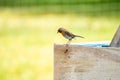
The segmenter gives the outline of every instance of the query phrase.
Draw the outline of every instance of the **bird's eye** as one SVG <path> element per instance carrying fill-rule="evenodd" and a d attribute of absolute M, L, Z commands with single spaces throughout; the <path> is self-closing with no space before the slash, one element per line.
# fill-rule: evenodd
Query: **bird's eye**
<path fill-rule="evenodd" d="M 63 31 L 59 30 L 57 31 L 61 33 Z"/>

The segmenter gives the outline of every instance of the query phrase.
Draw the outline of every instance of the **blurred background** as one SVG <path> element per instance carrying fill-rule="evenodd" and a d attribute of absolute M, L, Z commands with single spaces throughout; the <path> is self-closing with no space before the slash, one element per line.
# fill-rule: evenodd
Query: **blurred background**
<path fill-rule="evenodd" d="M 76 34 L 86 37 L 86 39 L 80 39 L 78 38 L 72 41 L 72 43 L 88 42 L 101 41 L 110 41 L 112 38 L 120 22 L 120 1 L 118 0 L 0 0 L 0 80 L 53 80 L 53 62 L 54 44 L 57 43 L 62 44 L 67 42 L 67 40 L 63 38 L 60 34 L 57 34 L 57 30 L 59 27 L 63 27 L 67 29 Z"/>

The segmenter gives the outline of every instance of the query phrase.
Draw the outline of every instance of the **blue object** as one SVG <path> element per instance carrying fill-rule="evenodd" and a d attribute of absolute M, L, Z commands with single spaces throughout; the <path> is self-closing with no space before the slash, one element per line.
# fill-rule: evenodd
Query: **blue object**
<path fill-rule="evenodd" d="M 97 44 L 91 43 L 86 43 L 84 44 L 71 44 L 74 45 L 84 46 L 93 47 L 109 47 L 109 44 L 105 44 L 95 43 Z"/>

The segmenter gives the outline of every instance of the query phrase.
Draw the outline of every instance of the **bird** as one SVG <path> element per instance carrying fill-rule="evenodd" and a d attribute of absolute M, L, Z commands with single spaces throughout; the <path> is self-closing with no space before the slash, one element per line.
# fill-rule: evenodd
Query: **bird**
<path fill-rule="evenodd" d="M 85 37 L 77 35 L 74 34 L 65 29 L 61 27 L 60 27 L 57 32 L 57 33 L 61 33 L 67 40 L 68 38 L 68 42 L 66 43 L 68 43 L 73 39 L 76 37 L 85 38 Z"/>

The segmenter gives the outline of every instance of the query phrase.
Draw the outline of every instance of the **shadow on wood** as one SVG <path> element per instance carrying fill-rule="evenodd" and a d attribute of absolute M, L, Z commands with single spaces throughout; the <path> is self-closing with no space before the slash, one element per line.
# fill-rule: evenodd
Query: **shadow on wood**
<path fill-rule="evenodd" d="M 67 53 L 64 53 L 65 49 L 65 45 L 54 45 L 54 80 L 120 80 L 120 49 L 118 48 L 97 48 L 89 47 L 70 45 Z"/>

